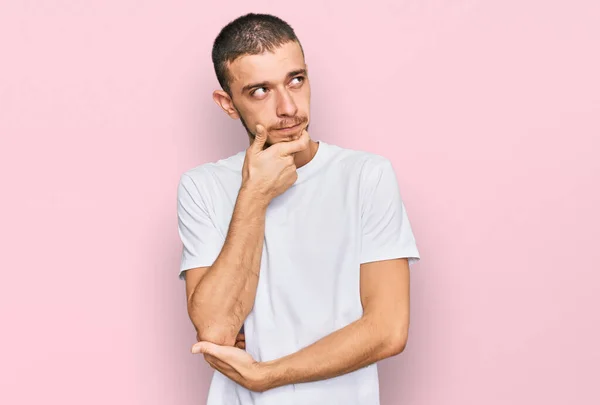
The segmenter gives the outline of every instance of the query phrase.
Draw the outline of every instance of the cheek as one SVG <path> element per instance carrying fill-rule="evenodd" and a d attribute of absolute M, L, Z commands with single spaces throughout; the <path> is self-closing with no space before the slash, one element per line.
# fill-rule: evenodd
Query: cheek
<path fill-rule="evenodd" d="M 266 115 L 266 109 L 264 105 L 249 105 L 244 107 L 243 118 L 245 122 L 249 127 L 254 128 L 256 124 L 264 122 L 264 119 Z"/>
<path fill-rule="evenodd" d="M 252 118 L 255 123 L 261 123 L 268 126 L 272 125 L 278 121 L 277 112 L 277 106 L 274 98 L 269 98 L 271 99 L 265 100 L 258 105 L 254 109 L 252 113 Z"/>

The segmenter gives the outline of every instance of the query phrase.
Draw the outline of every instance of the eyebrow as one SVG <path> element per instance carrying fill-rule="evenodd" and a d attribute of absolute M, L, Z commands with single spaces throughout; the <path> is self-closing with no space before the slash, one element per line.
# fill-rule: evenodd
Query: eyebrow
<path fill-rule="evenodd" d="M 267 81 L 264 81 L 264 82 L 249 84 L 243 87 L 241 91 L 241 93 L 245 93 L 245 92 L 255 88 L 265 87 L 271 83 Z M 289 78 L 300 75 L 306 75 L 306 69 L 302 68 L 303 69 L 298 69 L 287 73 L 286 78 L 290 79 Z"/>

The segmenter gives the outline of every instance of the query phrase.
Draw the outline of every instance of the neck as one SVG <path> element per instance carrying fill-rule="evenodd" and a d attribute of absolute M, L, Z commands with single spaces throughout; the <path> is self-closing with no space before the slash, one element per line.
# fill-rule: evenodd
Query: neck
<path fill-rule="evenodd" d="M 316 153 L 319 147 L 319 143 L 311 139 L 309 143 L 309 147 L 306 149 L 296 153 L 294 155 L 295 166 L 298 168 L 303 166 L 312 160 Z"/>

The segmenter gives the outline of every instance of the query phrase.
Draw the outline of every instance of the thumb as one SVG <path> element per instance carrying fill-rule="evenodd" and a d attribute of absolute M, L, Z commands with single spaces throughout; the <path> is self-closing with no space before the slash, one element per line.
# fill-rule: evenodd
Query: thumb
<path fill-rule="evenodd" d="M 199 353 L 215 355 L 215 351 L 216 345 L 213 344 L 209 342 L 203 341 L 202 342 L 198 342 L 193 345 L 191 351 L 194 355 Z"/>
<path fill-rule="evenodd" d="M 254 148 L 255 153 L 258 152 L 262 151 L 267 139 L 267 134 L 266 130 L 263 125 L 257 124 L 256 129 L 255 138 L 252 144 L 253 150 Z"/>

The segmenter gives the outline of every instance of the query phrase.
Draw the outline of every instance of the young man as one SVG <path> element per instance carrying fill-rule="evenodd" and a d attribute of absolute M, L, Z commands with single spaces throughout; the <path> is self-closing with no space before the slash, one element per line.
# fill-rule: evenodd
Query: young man
<path fill-rule="evenodd" d="M 208 405 L 306 405 L 313 404 L 374 405 L 380 403 L 376 361 L 401 353 L 407 342 L 409 323 L 409 266 L 420 258 L 392 165 L 384 156 L 351 150 L 311 139 L 308 133 L 310 96 L 310 84 L 302 48 L 292 28 L 278 17 L 261 14 L 247 14 L 226 25 L 215 40 L 212 57 L 221 89 L 213 93 L 214 100 L 231 118 L 240 119 L 250 138 L 250 147 L 228 158 L 198 166 L 182 174 L 178 190 L 179 235 L 184 243 L 179 276 L 186 281 L 188 312 L 198 334 L 192 353 L 201 353 L 215 371 L 208 395 Z"/>

